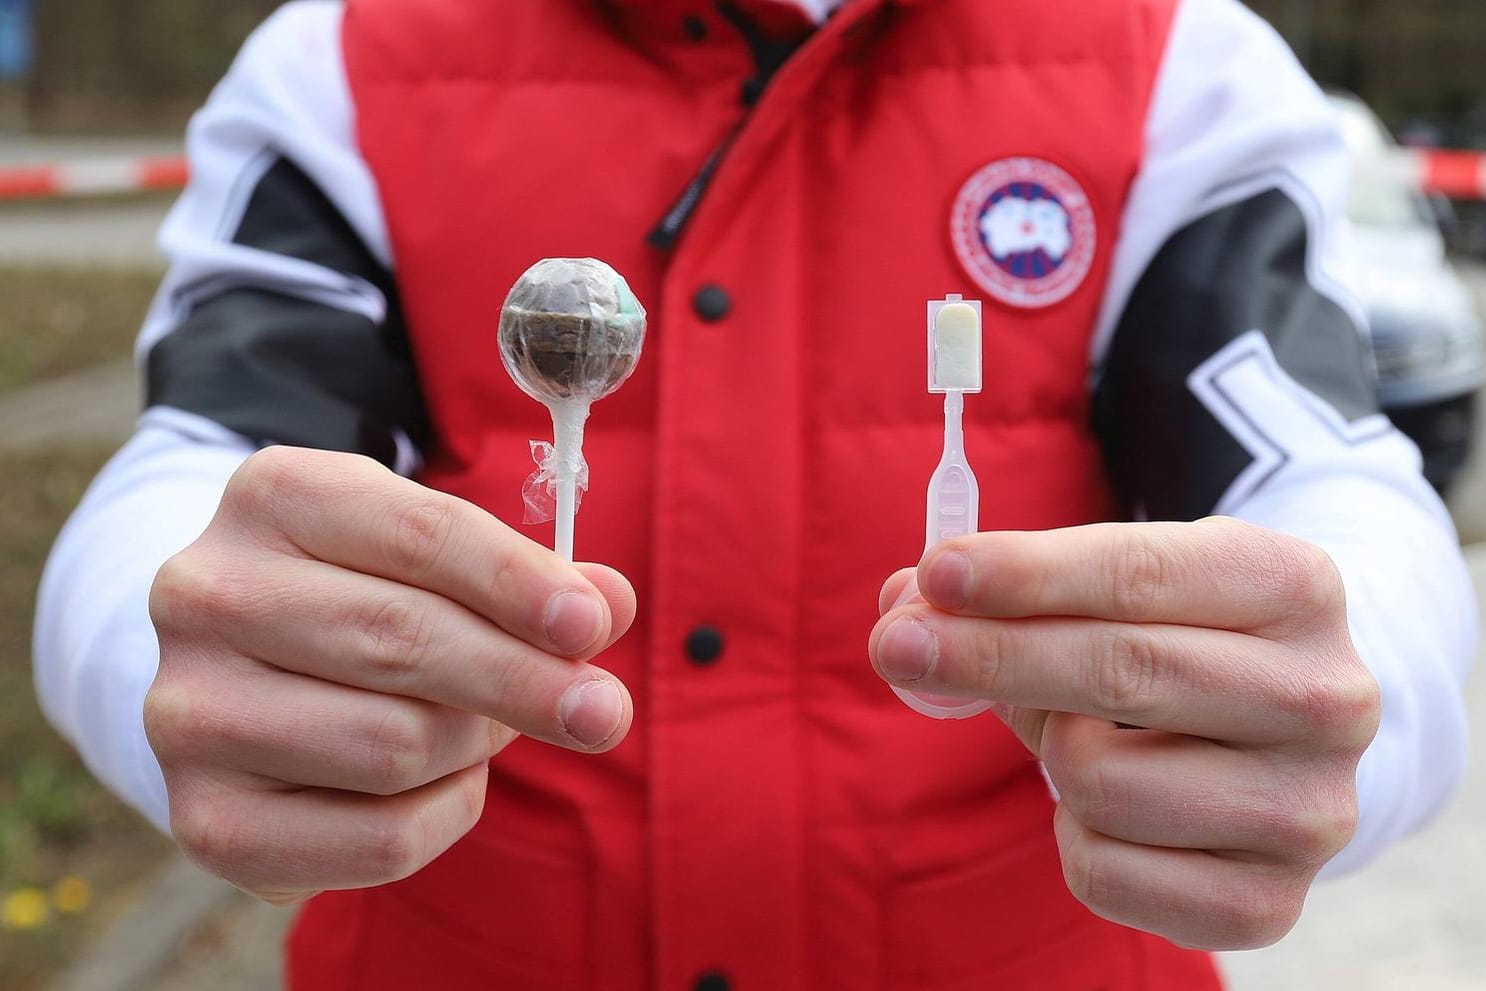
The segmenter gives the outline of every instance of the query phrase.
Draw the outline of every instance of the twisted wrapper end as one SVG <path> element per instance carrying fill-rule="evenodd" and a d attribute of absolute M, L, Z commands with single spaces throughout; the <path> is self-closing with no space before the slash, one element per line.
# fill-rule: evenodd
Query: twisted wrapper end
<path fill-rule="evenodd" d="M 523 523 L 528 525 L 548 522 L 555 519 L 557 502 L 557 477 L 559 465 L 554 444 L 539 440 L 530 440 L 530 453 L 538 469 L 526 478 L 522 490 L 524 508 Z M 575 510 L 581 506 L 582 496 L 589 486 L 589 470 L 587 462 L 579 453 L 576 466 Z"/>

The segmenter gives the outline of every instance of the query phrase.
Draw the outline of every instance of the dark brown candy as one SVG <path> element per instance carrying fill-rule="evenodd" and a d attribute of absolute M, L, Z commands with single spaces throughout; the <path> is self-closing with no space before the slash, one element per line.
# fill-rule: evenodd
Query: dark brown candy
<path fill-rule="evenodd" d="M 645 312 L 621 276 L 607 265 L 594 259 L 545 259 L 532 266 L 512 288 L 500 315 L 499 340 L 502 357 L 515 381 L 525 391 L 542 402 L 594 401 L 610 393 L 628 377 L 638 360 L 645 331 Z"/>
<path fill-rule="evenodd" d="M 614 323 L 573 314 L 509 311 L 502 318 L 501 336 L 502 344 L 525 385 L 541 392 L 544 399 L 605 396 L 619 385 L 630 372 L 639 356 L 641 343 L 640 325 L 632 320 Z"/>

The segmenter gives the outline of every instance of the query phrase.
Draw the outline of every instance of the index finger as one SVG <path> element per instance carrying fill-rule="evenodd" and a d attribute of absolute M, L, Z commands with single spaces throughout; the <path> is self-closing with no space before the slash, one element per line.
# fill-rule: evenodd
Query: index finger
<path fill-rule="evenodd" d="M 1130 623 L 1163 623 L 1256 633 L 1297 628 L 1342 605 L 1342 589 L 1334 567 L 1322 551 L 1299 540 L 1232 519 L 1215 518 L 1189 523 L 1114 523 L 1043 532 L 992 532 L 952 539 L 928 551 L 918 568 L 918 584 L 925 598 L 939 609 L 964 615 L 1009 619 L 1042 616 L 1075 616 Z"/>
<path fill-rule="evenodd" d="M 373 460 L 353 455 L 277 447 L 258 452 L 233 478 L 222 502 L 247 504 L 248 516 L 267 517 L 287 541 L 305 555 L 343 568 L 421 588 L 457 602 L 533 646 L 568 656 L 581 654 L 608 637 L 614 620 L 607 599 L 577 568 L 473 504 L 398 476 Z"/>

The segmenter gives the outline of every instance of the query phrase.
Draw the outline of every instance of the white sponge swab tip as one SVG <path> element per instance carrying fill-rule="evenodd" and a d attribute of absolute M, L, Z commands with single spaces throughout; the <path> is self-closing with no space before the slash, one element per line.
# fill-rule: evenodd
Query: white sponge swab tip
<path fill-rule="evenodd" d="M 938 311 L 935 321 L 935 384 L 938 389 L 957 391 L 977 391 L 982 388 L 981 371 L 981 335 L 980 316 L 970 304 L 957 302 L 945 306 Z"/>

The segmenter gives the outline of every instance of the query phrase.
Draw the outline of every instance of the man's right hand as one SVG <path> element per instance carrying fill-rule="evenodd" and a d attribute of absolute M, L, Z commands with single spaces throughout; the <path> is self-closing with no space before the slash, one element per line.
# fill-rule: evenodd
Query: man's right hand
<path fill-rule="evenodd" d="M 484 807 L 487 761 L 520 734 L 588 754 L 612 749 L 625 737 L 632 720 L 632 701 L 618 678 L 587 662 L 626 632 L 637 610 L 633 589 L 619 573 L 596 564 L 571 565 L 471 504 L 420 486 L 358 456 L 279 447 L 253 455 L 231 479 L 215 518 L 200 539 L 162 566 L 152 589 L 149 609 L 160 640 L 160 669 L 145 702 L 145 726 L 169 788 L 172 832 L 187 856 L 236 885 L 269 901 L 290 904 L 320 891 L 385 884 L 418 871 L 472 828 Z"/>

